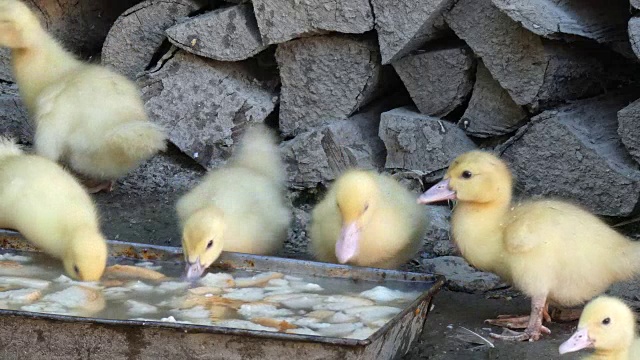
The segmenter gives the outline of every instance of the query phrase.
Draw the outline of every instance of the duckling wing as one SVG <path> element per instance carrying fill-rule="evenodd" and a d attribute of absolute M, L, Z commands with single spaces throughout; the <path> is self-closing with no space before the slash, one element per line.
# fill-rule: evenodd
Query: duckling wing
<path fill-rule="evenodd" d="M 505 250 L 509 253 L 523 253 L 531 251 L 543 244 L 554 240 L 557 234 L 554 230 L 562 227 L 564 220 L 571 218 L 572 222 L 580 222 L 581 219 L 575 217 L 561 204 L 549 201 L 525 204 L 514 208 L 510 215 L 510 220 L 505 229 L 504 244 Z"/>

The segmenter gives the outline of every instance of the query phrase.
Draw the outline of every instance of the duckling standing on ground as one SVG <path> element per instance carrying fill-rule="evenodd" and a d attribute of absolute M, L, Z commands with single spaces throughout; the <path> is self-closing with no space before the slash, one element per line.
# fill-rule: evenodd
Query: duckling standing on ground
<path fill-rule="evenodd" d="M 411 259 L 420 250 L 427 223 L 426 213 L 415 201 L 414 196 L 405 188 L 389 176 L 369 171 L 351 169 L 338 178 L 324 198 L 313 210 L 310 228 L 310 251 L 319 261 L 392 269 L 397 268 Z"/>
<path fill-rule="evenodd" d="M 245 132 L 242 142 L 226 165 L 207 174 L 199 185 L 179 199 L 176 207 L 182 226 L 182 244 L 187 264 L 186 274 L 188 278 L 197 278 L 217 259 L 223 250 L 237 252 L 266 255 L 276 253 L 281 247 L 286 237 L 292 214 L 285 203 L 285 171 L 274 137 L 266 126 L 255 125 Z"/>
<path fill-rule="evenodd" d="M 607 296 L 600 296 L 586 305 L 582 313 L 577 329 L 573 336 L 562 344 L 559 349 L 560 355 L 588 348 L 594 348 L 596 352 L 584 359 L 597 360 L 631 360 L 640 359 L 640 340 L 636 334 L 636 319 L 631 309 L 621 300 Z"/>
<path fill-rule="evenodd" d="M 473 151 L 460 156 L 452 162 L 442 181 L 421 195 L 418 201 L 424 204 L 450 199 L 457 200 L 451 223 L 452 237 L 463 256 L 470 264 L 481 270 L 495 273 L 531 298 L 531 315 L 523 317 L 501 317 L 496 320 L 488 320 L 491 324 L 515 328 L 526 328 L 524 333 L 513 336 L 491 335 L 506 340 L 537 340 L 543 333 L 549 333 L 548 329 L 542 325 L 543 317 L 549 322 L 547 308 L 549 303 L 560 306 L 575 306 L 581 304 L 606 290 L 612 283 L 631 278 L 640 271 L 640 243 L 631 241 L 613 230 L 597 217 L 578 207 L 562 201 L 542 200 L 512 204 L 512 176 L 506 164 L 494 155 L 479 151 Z"/>
<path fill-rule="evenodd" d="M 18 84 L 21 97 L 36 125 L 35 148 L 38 154 L 54 161 L 62 161 L 81 177 L 88 177 L 85 182 L 92 192 L 112 189 L 113 180 L 124 175 L 157 152 L 165 149 L 165 135 L 161 127 L 148 121 L 139 90 L 136 85 L 124 77 L 100 66 L 85 64 L 68 52 L 42 28 L 37 17 L 25 4 L 17 0 L 0 0 L 0 46 L 11 48 L 13 72 Z"/>
<path fill-rule="evenodd" d="M 76 279 L 87 281 L 96 281 L 100 279 L 105 268 L 107 259 L 107 244 L 100 230 L 95 207 L 89 195 L 73 176 L 64 171 L 59 165 L 43 157 L 24 154 L 18 146 L 8 139 L 0 138 L 0 227 L 17 230 L 28 240 L 48 254 L 61 260 L 68 275 Z"/>

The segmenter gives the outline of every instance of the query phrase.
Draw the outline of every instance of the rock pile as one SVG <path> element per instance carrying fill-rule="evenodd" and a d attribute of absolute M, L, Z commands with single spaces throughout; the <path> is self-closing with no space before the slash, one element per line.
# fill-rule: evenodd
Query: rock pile
<path fill-rule="evenodd" d="M 417 193 L 436 181 L 451 160 L 462 152 L 478 148 L 497 151 L 511 164 L 523 195 L 550 195 L 578 202 L 601 216 L 630 217 L 638 214 L 640 195 L 640 93 L 637 86 L 640 63 L 640 10 L 625 0 L 600 1 L 480 0 L 350 0 L 331 2 L 281 0 L 225 1 L 168 0 L 124 1 L 115 6 L 106 1 L 90 1 L 90 6 L 75 6 L 76 2 L 30 0 L 46 25 L 61 42 L 85 58 L 101 55 L 101 62 L 139 82 L 150 117 L 168 128 L 171 142 L 193 163 L 210 170 L 224 163 L 247 124 L 264 122 L 280 131 L 292 195 L 298 220 L 291 236 L 301 248 L 308 210 L 327 185 L 349 166 L 395 173 Z M 432 259 L 437 256 L 455 256 L 455 249 L 447 245 L 447 208 L 425 208 L 437 221 L 438 229 L 429 232 L 423 263 L 429 268 L 457 274 L 451 285 L 459 290 L 478 291 L 501 285 L 496 279 L 472 274 L 458 258 Z M 0 51 L 0 130 L 28 142 L 33 134 L 11 78 L 7 52 Z"/>

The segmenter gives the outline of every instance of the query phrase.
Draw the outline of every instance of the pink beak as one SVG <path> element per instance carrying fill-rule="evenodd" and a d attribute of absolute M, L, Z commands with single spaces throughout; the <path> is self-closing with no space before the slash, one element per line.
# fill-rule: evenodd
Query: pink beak
<path fill-rule="evenodd" d="M 418 198 L 417 202 L 420 204 L 427 204 L 440 201 L 447 200 L 456 200 L 456 192 L 449 188 L 449 179 L 444 179 L 433 186 L 425 192 Z"/>
<path fill-rule="evenodd" d="M 193 280 L 198 278 L 203 274 L 206 269 L 200 262 L 198 257 L 195 262 L 191 263 L 187 261 L 187 264 L 185 268 L 185 274 L 187 279 L 189 280 Z"/>
<path fill-rule="evenodd" d="M 561 355 L 566 353 L 573 352 L 583 349 L 593 347 L 593 342 L 589 339 L 587 327 L 577 331 L 566 341 L 559 347 L 559 352 Z"/>
<path fill-rule="evenodd" d="M 343 227 L 339 238 L 335 245 L 335 251 L 336 257 L 341 264 L 345 264 L 346 263 L 355 257 L 358 251 L 358 244 L 360 237 L 360 229 L 355 221 Z"/>

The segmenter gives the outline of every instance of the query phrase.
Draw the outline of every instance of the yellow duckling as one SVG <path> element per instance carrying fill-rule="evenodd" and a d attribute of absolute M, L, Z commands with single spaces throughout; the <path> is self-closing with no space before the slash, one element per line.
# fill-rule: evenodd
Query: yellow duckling
<path fill-rule="evenodd" d="M 157 152 L 165 149 L 165 135 L 159 126 L 148 121 L 139 90 L 136 85 L 124 77 L 100 66 L 85 64 L 68 52 L 42 28 L 37 17 L 25 4 L 17 0 L 0 0 L 0 47 L 7 47 L 11 49 L 13 72 L 19 86 L 21 96 L 36 125 L 35 148 L 37 153 L 51 160 L 64 162 L 75 172 L 87 178 L 86 183 L 92 193 L 102 190 L 111 191 L 113 180 L 122 176 Z"/>
<path fill-rule="evenodd" d="M 277 252 L 281 247 L 286 237 L 291 218 L 291 214 L 284 197 L 285 170 L 274 137 L 268 129 L 261 125 L 256 125 L 245 132 L 242 142 L 227 164 L 222 168 L 212 171 L 204 177 L 203 181 L 179 200 L 176 207 L 182 226 L 182 244 L 187 264 L 186 274 L 189 279 L 199 277 L 219 256 L 223 250 L 227 251 L 267 255 Z"/>
<path fill-rule="evenodd" d="M 407 262 L 420 250 L 427 223 L 426 213 L 415 201 L 414 195 L 389 176 L 370 171 L 350 170 L 338 178 L 325 197 L 313 210 L 310 228 L 310 252 L 320 261 L 390 269 L 397 268 Z"/>
<path fill-rule="evenodd" d="M 577 329 L 573 336 L 562 344 L 559 349 L 559 353 L 563 354 L 587 348 L 594 348 L 596 352 L 584 359 L 597 360 L 631 360 L 640 359 L 640 340 L 636 334 L 636 319 L 631 309 L 622 301 L 616 298 L 605 296 L 600 296 L 586 305 L 582 313 Z"/>
<path fill-rule="evenodd" d="M 98 281 L 103 274 L 107 259 L 107 244 L 99 229 L 97 214 L 94 204 L 85 190 L 74 177 L 66 172 L 57 164 L 43 157 L 24 154 L 18 146 L 8 139 L 0 138 L 0 227 L 17 230 L 28 240 L 48 254 L 61 260 L 68 275 L 76 279 L 86 281 Z"/>
<path fill-rule="evenodd" d="M 463 256 L 470 264 L 481 270 L 495 273 L 531 298 L 531 315 L 522 317 L 505 317 L 487 321 L 495 325 L 526 329 L 522 334 L 511 336 L 491 335 L 506 340 L 537 340 L 543 333 L 550 333 L 542 324 L 543 317 L 548 320 L 547 304 L 570 307 L 582 304 L 603 292 L 614 282 L 629 279 L 640 271 L 640 242 L 631 241 L 615 231 L 595 216 L 581 208 L 562 201 L 546 200 L 528 201 L 512 205 L 512 176 L 506 164 L 495 156 L 486 152 L 472 151 L 460 156 L 452 162 L 442 181 L 420 196 L 418 201 L 425 204 L 448 199 L 458 200 L 452 215 L 451 229 L 452 237 Z"/>

